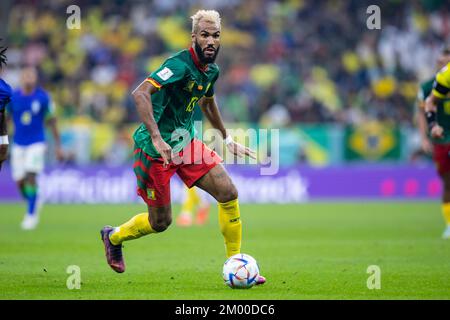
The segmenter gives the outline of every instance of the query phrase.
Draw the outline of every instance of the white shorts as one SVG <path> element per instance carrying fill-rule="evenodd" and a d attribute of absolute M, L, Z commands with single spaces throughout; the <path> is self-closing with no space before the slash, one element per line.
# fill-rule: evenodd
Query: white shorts
<path fill-rule="evenodd" d="M 42 172 L 44 168 L 45 154 L 46 147 L 45 143 L 35 143 L 28 146 L 13 145 L 11 152 L 11 159 L 12 175 L 14 180 L 17 181 L 23 179 L 27 173 L 33 173 L 38 174 Z"/>

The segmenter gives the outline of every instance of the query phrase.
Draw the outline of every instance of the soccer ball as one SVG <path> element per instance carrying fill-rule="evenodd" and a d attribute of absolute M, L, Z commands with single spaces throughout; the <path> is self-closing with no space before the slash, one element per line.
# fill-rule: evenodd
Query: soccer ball
<path fill-rule="evenodd" d="M 254 258 L 247 254 L 237 254 L 232 256 L 226 260 L 223 266 L 223 278 L 226 284 L 227 285 L 232 288 L 239 288 L 243 289 L 250 288 L 256 283 L 257 278 L 259 275 L 259 268 L 257 263 Z"/>

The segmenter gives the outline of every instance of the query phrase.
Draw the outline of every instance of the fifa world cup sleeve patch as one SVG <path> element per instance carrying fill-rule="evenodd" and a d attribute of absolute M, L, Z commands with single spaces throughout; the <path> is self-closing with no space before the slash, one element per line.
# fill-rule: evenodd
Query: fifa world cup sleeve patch
<path fill-rule="evenodd" d="M 151 73 L 147 79 L 147 81 L 151 82 L 155 87 L 160 88 L 167 85 L 180 81 L 184 78 L 186 70 L 186 66 L 183 62 L 178 59 L 173 58 L 169 58 L 160 68 Z"/>
<path fill-rule="evenodd" d="M 164 81 L 168 80 L 172 75 L 173 77 L 173 72 L 168 67 L 164 67 L 162 70 L 157 73 L 157 76 L 163 80 Z"/>

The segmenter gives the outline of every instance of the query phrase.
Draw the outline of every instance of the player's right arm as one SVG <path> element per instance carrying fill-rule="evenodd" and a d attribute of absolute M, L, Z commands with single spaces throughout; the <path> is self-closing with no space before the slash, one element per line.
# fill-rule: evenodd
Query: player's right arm
<path fill-rule="evenodd" d="M 444 99 L 450 91 L 450 62 L 436 76 L 432 92 L 426 100 L 425 107 L 425 113 L 429 129 L 433 138 L 443 138 L 443 128 L 438 125 L 436 118 L 437 106 L 440 100 Z"/>
<path fill-rule="evenodd" d="M 172 151 L 171 147 L 162 139 L 159 129 L 154 117 L 153 110 L 153 106 L 151 96 L 154 93 L 159 89 L 149 81 L 145 80 L 131 93 L 134 99 L 138 113 L 142 122 L 143 122 L 151 136 L 152 142 L 156 150 L 160 154 L 164 161 L 164 165 L 168 165 L 171 159 L 171 155 Z"/>

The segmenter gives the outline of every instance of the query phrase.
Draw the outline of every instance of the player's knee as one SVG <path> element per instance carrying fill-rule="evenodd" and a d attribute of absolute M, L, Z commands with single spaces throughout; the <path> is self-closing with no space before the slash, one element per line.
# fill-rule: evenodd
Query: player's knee
<path fill-rule="evenodd" d="M 170 218 L 168 219 L 158 220 L 152 224 L 152 229 L 157 232 L 159 233 L 165 231 L 170 225 L 172 221 L 172 219 Z"/>
<path fill-rule="evenodd" d="M 219 193 L 217 200 L 222 203 L 228 202 L 234 200 L 238 198 L 238 192 L 235 186 L 231 183 L 227 188 L 223 188 Z"/>
<path fill-rule="evenodd" d="M 164 231 L 169 227 L 172 222 L 172 216 L 170 207 L 163 207 L 161 208 L 157 208 L 155 213 L 153 214 L 149 213 L 149 221 L 151 226 L 153 230 L 159 233 Z M 154 217 L 152 220 L 152 216 Z"/>

